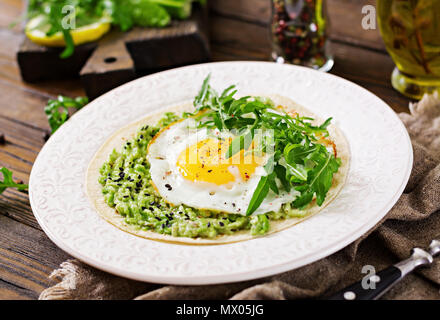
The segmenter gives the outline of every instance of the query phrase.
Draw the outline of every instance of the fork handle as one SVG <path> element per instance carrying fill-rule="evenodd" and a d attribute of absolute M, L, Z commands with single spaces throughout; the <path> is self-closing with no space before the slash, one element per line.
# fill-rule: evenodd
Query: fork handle
<path fill-rule="evenodd" d="M 396 283 L 403 278 L 401 270 L 395 266 L 391 266 L 380 272 L 369 277 L 368 280 L 369 285 L 367 286 L 363 285 L 364 280 L 356 283 L 346 288 L 329 298 L 329 300 L 370 300 L 377 299 L 381 296 L 387 291 Z M 373 286 L 370 284 L 374 283 Z"/>
<path fill-rule="evenodd" d="M 428 265 L 433 262 L 433 257 L 427 252 L 419 248 L 414 248 L 410 257 L 388 268 L 370 276 L 370 277 L 348 287 L 327 299 L 332 300 L 368 300 L 377 299 L 390 289 L 396 283 L 419 266 Z M 362 285 L 366 279 L 368 283 L 368 286 Z M 374 287 L 370 284 L 374 282 Z"/>

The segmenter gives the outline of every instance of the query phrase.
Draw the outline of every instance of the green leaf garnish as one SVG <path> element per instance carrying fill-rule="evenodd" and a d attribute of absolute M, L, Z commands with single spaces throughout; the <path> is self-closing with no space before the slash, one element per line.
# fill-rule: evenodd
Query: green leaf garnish
<path fill-rule="evenodd" d="M 180 19 L 187 19 L 191 14 L 193 2 L 197 1 L 202 4 L 205 4 L 205 0 L 29 0 L 27 17 L 32 18 L 38 15 L 44 15 L 50 27 L 46 34 L 49 36 L 59 32 L 63 34 L 65 40 L 66 46 L 60 57 L 67 58 L 74 54 L 75 46 L 69 29 L 65 28 L 62 23 L 67 14 L 62 9 L 67 5 L 75 7 L 74 16 L 76 23 L 76 28 L 103 20 L 110 21 L 113 25 L 117 26 L 123 31 L 129 31 L 133 26 L 148 27 L 164 27 L 170 24 L 171 18 Z"/>
<path fill-rule="evenodd" d="M 56 100 L 50 99 L 47 105 L 44 110 L 46 114 L 53 134 L 60 126 L 68 120 L 69 116 L 69 109 L 74 109 L 78 110 L 88 103 L 88 97 L 78 97 L 74 99 L 60 95 Z"/>
<path fill-rule="evenodd" d="M 0 181 L 0 194 L 1 194 L 8 188 L 15 188 L 20 191 L 23 191 L 28 189 L 28 185 L 26 184 L 15 183 L 13 180 L 11 171 L 4 167 L 2 167 L 1 169 L 0 167 L 0 172 L 2 172 L 3 176 L 3 181 Z"/>
<path fill-rule="evenodd" d="M 269 191 L 269 180 L 268 176 L 262 176 L 255 190 L 248 207 L 246 213 L 247 216 L 251 215 L 261 204 L 268 193 Z"/>
<path fill-rule="evenodd" d="M 273 136 L 263 136 L 257 147 L 269 156 L 265 168 L 267 175 L 261 178 L 249 204 L 246 214 L 249 215 L 256 211 L 270 190 L 278 195 L 280 185 L 287 191 L 294 189 L 301 194 L 291 204 L 296 208 L 303 208 L 315 198 L 318 205 L 322 205 L 326 195 L 332 184 L 333 176 L 338 170 L 340 163 L 340 159 L 336 159 L 333 154 L 322 145 L 317 142 L 320 138 L 328 136 L 327 128 L 331 122 L 331 117 L 319 126 L 312 125 L 313 118 L 297 116 L 293 117 L 283 111 L 276 108 L 271 100 L 266 98 L 245 96 L 237 99 L 233 97 L 237 91 L 234 85 L 230 86 L 219 95 L 209 84 L 210 75 L 203 82 L 202 87 L 194 101 L 196 111 L 191 115 L 196 116 L 197 112 L 203 110 L 203 120 L 200 119 L 199 127 L 222 130 L 234 130 L 239 132 L 231 143 L 225 155 L 227 159 L 242 150 L 247 150 L 255 139 L 255 130 L 271 130 Z M 276 184 L 279 179 L 282 184 Z"/>

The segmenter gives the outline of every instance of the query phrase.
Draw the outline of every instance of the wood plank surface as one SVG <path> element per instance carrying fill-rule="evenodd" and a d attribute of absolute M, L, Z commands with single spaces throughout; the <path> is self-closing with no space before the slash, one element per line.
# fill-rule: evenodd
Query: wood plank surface
<path fill-rule="evenodd" d="M 49 128 L 43 109 L 48 99 L 60 94 L 72 96 L 84 95 L 84 91 L 79 80 L 52 81 L 33 84 L 24 83 L 21 79 L 15 55 L 23 36 L 20 24 L 12 28 L 8 26 L 19 19 L 23 11 L 23 2 L 18 0 L 0 0 L 0 135 L 4 135 L 6 142 L 0 145 L 0 167 L 5 166 L 13 171 L 15 180 L 22 180 L 27 184 L 33 162 L 45 142 L 44 135 Z M 51 271 L 69 256 L 53 244 L 42 231 L 32 213 L 27 194 L 13 190 L 6 190 L 0 197 L 0 299 L 36 299 L 41 291 L 52 283 L 47 277 Z M 373 92 L 385 101 L 397 112 L 406 112 L 409 100 L 393 90 L 390 84 L 390 75 L 394 65 L 385 50 L 378 30 L 363 30 L 361 26 L 361 6 L 376 3 L 371 0 L 328 0 L 328 10 L 331 22 L 330 37 L 332 41 L 332 51 L 336 61 L 332 73 L 350 80 Z M 210 0 L 210 30 L 212 57 L 213 61 L 232 60 L 269 60 L 271 50 L 269 32 L 270 6 L 268 0 Z"/>

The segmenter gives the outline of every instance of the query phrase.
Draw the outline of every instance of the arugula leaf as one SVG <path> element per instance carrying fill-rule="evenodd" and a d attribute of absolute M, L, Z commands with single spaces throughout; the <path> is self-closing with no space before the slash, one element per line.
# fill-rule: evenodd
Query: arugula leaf
<path fill-rule="evenodd" d="M 47 105 L 44 110 L 46 114 L 53 134 L 60 126 L 68 120 L 69 116 L 69 109 L 74 109 L 78 110 L 88 103 L 88 97 L 78 97 L 74 99 L 60 95 L 56 100 L 50 99 Z"/>
<path fill-rule="evenodd" d="M 248 149 L 255 136 L 255 129 L 272 130 L 273 136 L 265 136 L 258 143 L 257 149 L 262 151 L 268 155 L 268 160 L 265 166 L 267 174 L 261 178 L 249 204 L 246 214 L 250 215 L 259 207 L 270 190 L 278 194 L 279 188 L 277 183 L 278 179 L 285 190 L 289 191 L 293 188 L 301 194 L 292 203 L 295 208 L 302 208 L 311 202 L 316 195 L 317 205 L 322 205 L 326 195 L 332 184 L 333 176 L 338 170 L 340 165 L 340 159 L 336 159 L 331 152 L 317 141 L 324 136 L 328 136 L 327 128 L 333 118 L 328 119 L 318 127 L 312 124 L 313 119 L 308 117 L 292 116 L 275 108 L 273 102 L 268 99 L 247 96 L 237 99 L 233 98 L 236 92 L 235 86 L 230 86 L 224 90 L 220 96 L 209 84 L 210 74 L 203 82 L 202 88 L 194 100 L 195 111 L 193 117 L 201 110 L 205 111 L 203 115 L 204 122 L 200 121 L 198 127 L 216 128 L 220 130 L 237 130 L 238 134 L 232 141 L 226 153 L 226 158 L 230 157 L 244 149 Z"/>
<path fill-rule="evenodd" d="M 300 164 L 294 163 L 286 163 L 286 169 L 289 180 L 291 184 L 298 183 L 305 181 L 307 181 L 308 175 L 308 173 L 304 166 Z"/>
<path fill-rule="evenodd" d="M 0 181 L 0 194 L 1 194 L 8 188 L 15 188 L 20 191 L 24 191 L 24 190 L 28 189 L 28 185 L 24 184 L 15 183 L 13 180 L 11 171 L 4 167 L 2 167 L 1 169 L 0 167 L 0 172 L 2 172 L 3 176 L 3 181 Z"/>
<path fill-rule="evenodd" d="M 252 214 L 261 204 L 268 193 L 269 191 L 269 185 L 268 176 L 262 176 L 257 186 L 251 199 L 248 207 L 246 212 L 246 216 L 248 216 Z"/>
<path fill-rule="evenodd" d="M 74 53 L 75 47 L 74 41 L 71 34 L 69 30 L 63 28 L 62 31 L 66 45 L 66 46 L 62 53 L 60 54 L 60 58 L 64 59 L 69 57 Z"/>
<path fill-rule="evenodd" d="M 199 108 L 206 102 L 208 93 L 210 88 L 209 83 L 211 75 L 212 74 L 208 74 L 208 75 L 204 80 L 201 88 L 198 95 L 195 97 L 194 102 L 194 106 L 197 108 Z"/>
<path fill-rule="evenodd" d="M 340 159 L 336 159 L 331 153 L 327 153 L 325 158 L 322 158 L 323 154 L 320 154 L 320 158 L 319 161 L 313 170 L 309 171 L 309 175 L 308 179 L 307 184 L 297 188 L 296 189 L 302 193 L 293 203 L 294 207 L 301 208 L 308 204 L 312 199 L 315 194 L 316 196 L 317 205 L 321 206 L 325 199 L 327 192 L 331 188 L 333 179 L 333 174 L 337 172 L 339 168 L 340 164 Z"/>
<path fill-rule="evenodd" d="M 268 175 L 268 179 L 269 187 L 275 194 L 279 194 L 279 190 L 277 185 L 276 182 L 275 177 L 276 179 L 276 174 L 277 173 L 273 172 L 272 173 Z"/>
<path fill-rule="evenodd" d="M 291 163 L 302 163 L 304 158 L 308 155 L 316 151 L 317 147 L 311 147 L 311 148 L 307 146 L 299 144 L 288 144 L 284 149 L 284 156 L 286 160 L 286 162 Z"/>

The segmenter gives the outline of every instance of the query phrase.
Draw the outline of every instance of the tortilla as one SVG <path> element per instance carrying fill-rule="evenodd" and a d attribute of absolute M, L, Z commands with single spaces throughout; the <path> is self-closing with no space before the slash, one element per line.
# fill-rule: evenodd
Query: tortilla
<path fill-rule="evenodd" d="M 230 243 L 253 239 L 259 237 L 265 237 L 269 235 L 291 227 L 298 223 L 307 219 L 324 209 L 338 194 L 344 185 L 348 175 L 350 158 L 349 146 L 347 141 L 342 133 L 335 125 L 331 124 L 328 128 L 330 137 L 336 145 L 337 151 L 337 155 L 341 160 L 341 165 L 337 173 L 333 177 L 333 184 L 327 194 L 324 202 L 321 206 L 317 206 L 313 200 L 312 205 L 307 209 L 307 214 L 301 218 L 292 218 L 277 220 L 270 220 L 270 229 L 267 234 L 260 236 L 251 235 L 249 230 L 240 230 L 231 235 L 218 235 L 215 239 L 200 238 L 174 237 L 170 235 L 160 234 L 153 231 L 142 230 L 138 226 L 127 224 L 122 216 L 117 213 L 114 208 L 108 206 L 101 191 L 102 187 L 98 181 L 99 175 L 99 170 L 113 149 L 120 150 L 126 141 L 132 139 L 139 128 L 144 125 L 156 125 L 165 112 L 174 112 L 179 114 L 185 111 L 194 111 L 193 104 L 189 102 L 183 104 L 162 110 L 161 112 L 149 115 L 142 119 L 122 128 L 112 135 L 101 147 L 97 152 L 90 163 L 87 171 L 86 180 L 86 191 L 89 198 L 100 216 L 121 230 L 128 232 L 137 236 L 153 240 L 192 245 L 209 245 Z M 277 95 L 265 95 L 273 100 L 276 105 L 283 106 L 285 111 L 290 112 L 296 112 L 303 116 L 311 117 L 315 119 L 314 123 L 319 124 L 323 122 L 307 109 L 288 98 Z"/>

